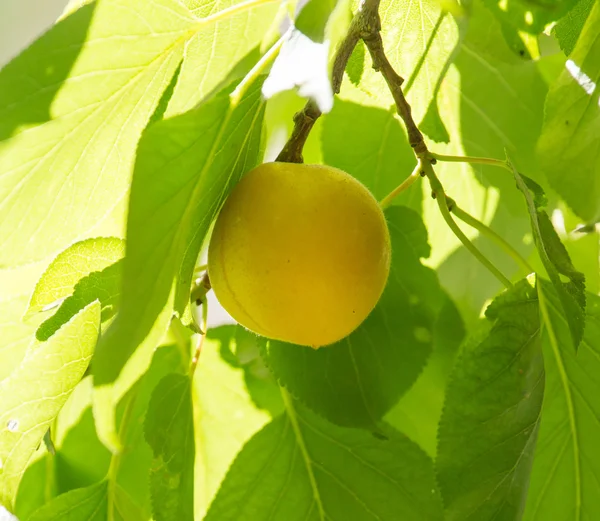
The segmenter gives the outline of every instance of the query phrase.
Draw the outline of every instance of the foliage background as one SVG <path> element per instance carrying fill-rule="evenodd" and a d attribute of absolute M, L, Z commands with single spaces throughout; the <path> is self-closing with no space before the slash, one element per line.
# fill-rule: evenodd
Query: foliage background
<path fill-rule="evenodd" d="M 406 78 L 403 89 L 432 152 L 503 159 L 506 152 L 518 169 L 545 188 L 546 206 L 528 208 L 511 172 L 487 165 L 439 161 L 435 168 L 447 191 L 462 208 L 504 237 L 550 284 L 533 277 L 486 237 L 465 226 L 465 234 L 516 284 L 508 292 L 447 230 L 425 180 L 402 194 L 386 212 L 393 241 L 393 273 L 380 304 L 359 330 L 337 345 L 319 351 L 267 341 L 229 323 L 209 329 L 197 368 L 190 361 L 197 339 L 190 330 L 189 291 L 197 258 L 221 202 L 240 176 L 264 158 L 273 160 L 291 130 L 292 115 L 305 101 L 288 89 L 289 77 L 327 104 L 327 63 L 347 29 L 351 2 L 308 2 L 296 25 L 313 41 L 297 36 L 285 49 L 267 81 L 274 97 L 262 98 L 263 74 L 242 78 L 278 37 L 283 8 L 272 1 L 209 21 L 237 1 L 99 0 L 73 3 L 73 12 L 0 71 L 0 504 L 23 520 L 264 519 L 583 520 L 600 518 L 600 268 L 600 240 L 595 222 L 600 218 L 599 94 L 600 68 L 600 5 L 596 2 L 507 3 L 505 10 L 482 0 L 461 6 L 424 2 L 383 1 L 380 9 L 385 50 L 394 68 Z M 338 166 L 361 180 L 381 200 L 414 168 L 415 159 L 382 78 L 371 67 L 369 54 L 359 41 L 332 110 L 317 121 L 304 150 L 305 160 Z M 311 52 L 323 67 L 297 65 L 298 56 Z M 586 282 L 587 306 L 581 306 L 582 274 Z M 545 24 L 557 20 L 555 28 L 542 33 Z"/>

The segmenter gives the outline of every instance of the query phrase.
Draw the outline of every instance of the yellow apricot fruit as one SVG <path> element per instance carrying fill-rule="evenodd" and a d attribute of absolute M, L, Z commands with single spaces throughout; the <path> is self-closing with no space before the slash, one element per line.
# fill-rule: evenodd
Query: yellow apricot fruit
<path fill-rule="evenodd" d="M 209 246 L 208 269 L 212 287 L 220 303 L 240 324 L 262 336 L 296 344 L 318 347 L 334 343 L 346 337 L 362 323 L 378 302 L 388 278 L 391 253 L 389 233 L 382 209 L 365 186 L 345 172 L 329 166 L 286 163 L 264 163 L 246 174 L 229 195 L 217 219 Z"/>

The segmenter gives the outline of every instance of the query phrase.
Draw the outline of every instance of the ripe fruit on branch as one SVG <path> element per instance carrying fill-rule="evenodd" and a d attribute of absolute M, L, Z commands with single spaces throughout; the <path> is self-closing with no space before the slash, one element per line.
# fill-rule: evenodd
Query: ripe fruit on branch
<path fill-rule="evenodd" d="M 236 186 L 226 201 L 217 219 L 209 247 L 208 268 L 212 286 L 220 303 L 243 326 L 263 336 L 292 343 L 317 347 L 331 344 L 345 337 L 359 326 L 375 306 L 383 291 L 389 272 L 391 252 L 389 234 L 383 211 L 367 188 L 347 173 L 329 166 L 286 163 L 265 163 L 250 171 Z"/>

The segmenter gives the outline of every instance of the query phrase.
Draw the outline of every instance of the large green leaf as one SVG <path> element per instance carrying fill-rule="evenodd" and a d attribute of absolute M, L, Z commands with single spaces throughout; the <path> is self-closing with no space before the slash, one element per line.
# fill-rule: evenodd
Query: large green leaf
<path fill-rule="evenodd" d="M 28 521 L 105 521 L 109 519 L 116 521 L 143 521 L 147 519 L 129 497 L 126 492 L 117 485 L 113 489 L 107 480 L 88 487 L 76 489 L 60 496 L 35 511 Z M 111 494 L 113 499 L 109 500 Z"/>
<path fill-rule="evenodd" d="M 226 17 L 209 24 L 186 42 L 184 59 L 174 92 L 165 114 L 167 118 L 185 112 L 193 108 L 204 98 L 220 86 L 228 78 L 231 68 L 255 49 L 264 36 L 266 29 L 274 18 L 278 8 L 276 1 L 255 2 L 255 6 L 240 9 L 238 4 L 244 4 L 243 0 L 219 0 L 215 1 L 197 0 L 185 0 L 185 4 L 190 8 L 196 17 L 209 19 L 217 13 L 230 9 L 232 13 Z"/>
<path fill-rule="evenodd" d="M 258 159 L 263 112 L 263 103 L 260 97 L 262 78 L 252 84 L 241 100 L 225 91 L 191 111 L 180 116 L 164 120 L 150 127 L 144 134 L 140 143 L 131 190 L 127 232 L 127 248 L 123 271 L 122 297 L 119 314 L 101 341 L 93 365 L 96 385 L 108 384 L 115 379 L 126 362 L 141 342 L 152 343 L 150 338 L 155 332 L 159 340 L 168 325 L 173 307 L 181 314 L 189 299 L 193 270 L 202 242 L 215 215 L 227 194 L 244 173 L 253 167 Z"/>
<path fill-rule="evenodd" d="M 382 427 L 382 439 L 362 430 L 340 428 L 321 419 L 287 399 L 287 413 L 269 424 L 248 442 L 233 464 L 206 517 L 206 521 L 266 521 L 272 519 L 291 521 L 364 521 L 376 519 L 383 521 L 403 519 L 414 521 L 441 521 L 443 517 L 439 493 L 436 489 L 431 460 L 412 442 L 387 426 Z"/>
<path fill-rule="evenodd" d="M 600 111 L 598 105 L 598 84 L 600 84 L 600 40 L 598 36 L 600 29 L 600 4 L 596 2 L 587 20 L 575 47 L 561 75 L 551 87 L 546 102 L 544 126 L 538 149 L 539 160 L 553 189 L 561 196 L 579 217 L 589 222 L 600 220 L 600 150 L 597 145 L 596 137 L 600 131 Z"/>
<path fill-rule="evenodd" d="M 238 326 L 224 326 L 208 330 L 193 383 L 193 400 L 195 419 L 196 456 L 195 479 L 195 499 L 196 515 L 202 520 L 232 462 L 245 443 L 274 416 L 283 410 L 279 389 L 262 363 L 255 341 L 248 347 L 248 342 L 254 340 L 253 336 Z"/>
<path fill-rule="evenodd" d="M 77 489 L 60 496 L 36 511 L 29 519 L 31 521 L 79 521 L 84 519 L 87 521 L 106 521 L 107 517 L 108 506 L 107 493 L 108 483 L 104 481 L 86 488 Z"/>
<path fill-rule="evenodd" d="M 600 430 L 600 297 L 589 294 L 584 338 L 576 355 L 571 346 L 569 328 L 556 293 L 549 283 L 538 279 L 538 284 L 543 332 L 543 345 L 546 374 L 545 393 L 539 434 L 524 521 L 586 521 L 600 518 L 600 449 L 598 444 Z"/>
<path fill-rule="evenodd" d="M 538 1 L 524 0 L 514 0 L 502 2 L 496 2 L 492 0 L 484 0 L 485 4 L 494 14 L 498 19 L 509 24 L 517 29 L 535 34 L 541 33 L 549 23 L 558 20 L 576 4 L 577 0 L 542 0 Z"/>
<path fill-rule="evenodd" d="M 153 465 L 150 471 L 150 487 L 155 521 L 182 520 L 192 520 L 194 503 L 194 461 L 195 453 L 191 385 L 190 375 L 171 373 L 163 378 L 155 388 L 149 403 L 145 421 L 145 439 L 151 447 L 154 455 Z"/>
<path fill-rule="evenodd" d="M 447 382 L 457 352 L 465 336 L 465 328 L 458 310 L 453 302 L 449 297 L 445 296 L 443 303 L 435 322 L 433 338 L 433 351 L 424 369 L 412 387 L 402 396 L 398 402 L 383 418 L 394 427 L 414 441 L 431 457 L 435 458 L 437 447 L 438 426 L 443 407 Z"/>
<path fill-rule="evenodd" d="M 486 314 L 494 325 L 485 337 L 474 342 L 467 342 L 453 370 L 447 391 L 446 401 L 439 428 L 439 443 L 436 467 L 448 521 L 512 521 L 518 519 L 524 508 L 543 397 L 544 371 L 540 334 L 539 314 L 535 290 L 527 281 L 522 281 L 509 291 L 499 296 L 487 309 Z"/>
<path fill-rule="evenodd" d="M 79 313 L 46 342 L 35 343 L 31 346 L 21 364 L 0 385 L 0 459 L 3 468 L 0 474 L 0 503 L 11 508 L 19 482 L 33 454 L 51 423 L 86 370 L 97 340 L 99 331 L 100 307 L 99 302 L 94 302 Z"/>
<path fill-rule="evenodd" d="M 429 254 L 426 231 L 418 215 L 405 207 L 391 207 L 386 212 L 392 243 L 392 267 L 386 288 L 378 304 L 361 326 L 349 336 L 335 344 L 317 350 L 272 340 L 268 343 L 265 352 L 267 363 L 281 383 L 295 396 L 331 421 L 341 425 L 366 427 L 374 429 L 381 418 L 396 402 L 400 395 L 412 385 L 421 371 L 432 349 L 434 321 L 443 296 L 434 273 L 419 262 Z"/>
<path fill-rule="evenodd" d="M 16 297 L 0 302 L 0 383 L 5 378 L 19 365 L 23 358 L 28 346 L 32 340 L 36 329 L 36 325 L 31 323 L 22 321 L 23 314 L 27 308 L 28 299 L 27 295 L 22 297 Z"/>
<path fill-rule="evenodd" d="M 85 235 L 117 205 L 128 189 L 137 140 L 182 57 L 184 44 L 198 20 L 177 0 L 159 0 L 149 9 L 145 0 L 102 0 L 85 6 L 60 22 L 32 46 L 0 72 L 0 117 L 11 129 L 30 122 L 41 123 L 0 143 L 0 235 L 5 238 L 0 255 L 0 266 L 22 264 L 41 259 Z"/>

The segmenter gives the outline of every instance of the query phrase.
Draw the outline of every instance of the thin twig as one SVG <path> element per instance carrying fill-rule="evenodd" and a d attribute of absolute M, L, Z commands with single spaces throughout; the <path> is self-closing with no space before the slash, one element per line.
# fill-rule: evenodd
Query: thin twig
<path fill-rule="evenodd" d="M 322 114 L 314 100 L 309 100 L 303 109 L 294 115 L 294 126 L 291 136 L 277 157 L 276 161 L 299 163 L 303 163 L 303 149 L 310 132 L 316 121 Z M 332 69 L 331 83 L 334 94 L 339 94 L 345 69 L 349 59 L 356 45 L 366 30 L 367 16 L 367 5 L 376 4 L 374 8 L 376 13 L 380 0 L 365 1 L 365 5 L 353 18 L 346 36 L 338 48 Z"/>
<path fill-rule="evenodd" d="M 413 118 L 411 108 L 405 97 L 402 87 L 404 80 L 393 68 L 384 51 L 382 38 L 380 33 L 381 25 L 378 10 L 378 1 L 374 0 L 370 2 L 365 0 L 365 10 L 369 8 L 367 15 L 370 19 L 367 32 L 360 34 L 370 53 L 374 69 L 382 74 L 394 99 L 397 111 L 404 123 L 407 132 L 409 143 L 413 149 L 430 183 L 432 190 L 432 195 L 436 200 L 441 213 L 448 226 L 464 246 L 468 250 L 504 285 L 508 288 L 512 287 L 512 283 L 498 269 L 466 236 L 454 220 L 449 210 L 447 197 L 442 185 L 432 166 L 436 162 L 436 158 L 430 154 L 424 139 Z"/>
<path fill-rule="evenodd" d="M 520 254 L 515 248 L 496 232 L 488 226 L 457 206 L 453 199 L 447 198 L 447 202 L 449 207 L 450 212 L 463 222 L 472 227 L 495 242 L 499 246 L 519 265 L 529 274 L 535 271 L 533 267 Z"/>
<path fill-rule="evenodd" d="M 431 164 L 428 161 L 424 166 L 428 178 L 432 187 L 432 194 L 436 200 L 441 213 L 448 226 L 465 247 L 468 250 L 507 288 L 511 288 L 513 286 L 510 280 L 502 274 L 502 273 L 467 237 L 454 220 L 449 210 L 448 200 L 441 184 L 435 173 Z"/>
<path fill-rule="evenodd" d="M 381 208 L 385 210 L 398 195 L 408 189 L 418 179 L 425 174 L 421 160 L 419 159 L 417 164 L 411 174 L 397 187 L 380 201 Z"/>

